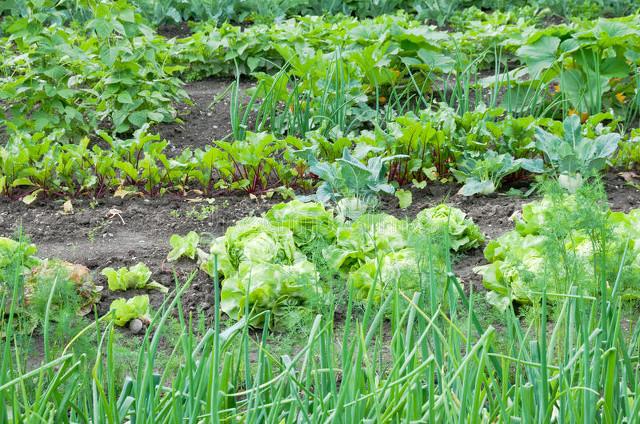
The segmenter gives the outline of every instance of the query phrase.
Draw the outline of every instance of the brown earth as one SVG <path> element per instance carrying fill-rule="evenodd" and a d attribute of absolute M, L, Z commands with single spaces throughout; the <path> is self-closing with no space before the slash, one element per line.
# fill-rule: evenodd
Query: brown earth
<path fill-rule="evenodd" d="M 180 104 L 176 106 L 181 123 L 163 124 L 157 125 L 155 129 L 162 138 L 170 142 L 166 152 L 171 156 L 179 154 L 184 148 L 202 148 L 208 145 L 214 140 L 221 140 L 230 136 L 232 132 L 230 120 L 230 97 L 228 89 L 233 81 L 232 79 L 222 79 L 218 78 L 186 83 L 184 87 L 194 105 Z M 241 91 L 254 86 L 251 82 L 241 81 L 240 86 Z"/>

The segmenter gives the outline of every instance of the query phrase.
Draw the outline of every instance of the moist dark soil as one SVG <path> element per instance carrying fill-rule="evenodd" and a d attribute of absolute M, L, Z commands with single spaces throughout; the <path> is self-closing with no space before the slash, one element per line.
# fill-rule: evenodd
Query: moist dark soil
<path fill-rule="evenodd" d="M 130 266 L 142 261 L 153 271 L 153 279 L 171 288 L 183 283 L 194 273 L 193 281 L 182 297 L 185 312 L 211 316 L 214 292 L 211 278 L 197 269 L 195 262 L 185 258 L 171 264 L 165 260 L 170 248 L 169 239 L 172 234 L 185 234 L 192 230 L 200 233 L 204 242 L 220 235 L 240 218 L 265 212 L 280 199 L 255 199 L 243 194 L 219 196 L 212 200 L 167 195 L 159 198 L 107 198 L 92 202 L 85 199 L 73 200 L 73 213 L 64 213 L 61 201 L 43 201 L 30 205 L 4 200 L 0 205 L 0 236 L 13 236 L 21 229 L 37 246 L 41 257 L 55 257 L 87 266 L 93 271 L 95 281 L 105 287 L 98 309 L 101 314 L 107 312 L 110 302 L 116 297 L 129 297 L 140 293 L 133 291 L 113 293 L 106 289 L 106 279 L 99 274 L 104 267 Z M 384 199 L 381 210 L 402 218 L 413 218 L 420 210 L 444 202 L 460 208 L 477 223 L 490 240 L 513 228 L 510 216 L 530 199 L 502 194 L 482 197 L 464 197 L 457 194 L 459 187 L 455 185 L 433 184 L 422 190 L 413 190 L 413 203 L 407 210 L 400 209 L 395 198 Z M 640 207 L 640 192 L 626 184 L 623 178 L 612 172 L 604 178 L 612 209 L 625 211 Z M 476 249 L 460 257 L 455 266 L 455 271 L 468 289 L 472 284 L 475 291 L 483 289 L 480 277 L 473 272 L 474 267 L 484 263 L 482 249 Z M 160 306 L 165 296 L 153 291 L 149 293 L 153 307 Z"/>
<path fill-rule="evenodd" d="M 169 39 L 174 38 L 184 38 L 188 37 L 193 34 L 190 27 L 187 22 L 182 22 L 178 24 L 165 24 L 158 27 L 157 33 Z"/>
<path fill-rule="evenodd" d="M 178 154 L 185 148 L 202 148 L 210 144 L 214 140 L 221 140 L 230 136 L 232 132 L 230 121 L 230 95 L 229 88 L 233 80 L 228 78 L 215 78 L 185 84 L 185 88 L 193 104 L 191 105 L 184 103 L 176 105 L 178 117 L 182 122 L 157 125 L 154 130 L 158 132 L 162 138 L 170 142 L 167 152 L 171 157 Z M 254 86 L 250 81 L 241 81 L 240 86 L 241 91 Z"/>
<path fill-rule="evenodd" d="M 118 297 L 130 297 L 138 293 L 132 291 L 111 293 L 106 288 L 106 279 L 98 273 L 105 267 L 121 267 L 143 262 L 153 271 L 153 279 L 171 288 L 175 287 L 175 280 L 183 284 L 196 269 L 195 262 L 185 259 L 172 263 L 166 262 L 166 255 L 170 250 L 169 239 L 172 234 L 185 234 L 190 231 L 197 231 L 206 240 L 221 234 L 239 218 L 264 212 L 270 205 L 265 201 L 251 199 L 247 196 L 220 196 L 210 203 L 169 195 L 159 198 L 109 198 L 93 202 L 86 200 L 73 200 L 73 214 L 64 214 L 61 201 L 47 201 L 28 206 L 20 202 L 0 202 L 0 236 L 14 236 L 21 228 L 24 234 L 38 246 L 38 256 L 43 257 L 54 257 L 85 265 L 94 271 L 94 280 L 105 287 L 99 307 L 100 314 L 106 312 L 111 301 Z M 210 278 L 202 272 L 197 272 L 190 287 L 182 298 L 186 312 L 206 311 L 212 303 L 212 288 Z M 151 304 L 157 307 L 163 301 L 163 295 L 159 292 L 150 291 Z"/>

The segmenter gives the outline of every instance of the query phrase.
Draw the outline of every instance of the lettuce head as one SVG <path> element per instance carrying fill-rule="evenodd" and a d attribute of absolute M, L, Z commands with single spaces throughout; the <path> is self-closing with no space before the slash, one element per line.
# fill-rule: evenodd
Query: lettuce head
<path fill-rule="evenodd" d="M 355 221 L 341 225 L 338 229 L 336 235 L 336 243 L 323 250 L 323 254 L 328 264 L 332 269 L 347 272 L 357 269 L 369 259 L 392 252 L 401 250 L 407 247 L 407 239 L 406 235 L 407 229 L 406 223 L 390 215 L 384 214 L 364 214 Z"/>
<path fill-rule="evenodd" d="M 220 309 L 232 318 L 239 319 L 244 316 L 247 309 L 254 313 L 272 309 L 277 315 L 279 307 L 301 305 L 321 293 L 315 266 L 303 257 L 299 257 L 297 261 L 291 265 L 263 262 L 240 262 L 238 272 L 222 281 Z"/>
<path fill-rule="evenodd" d="M 355 296 L 358 300 L 367 300 L 371 290 L 374 290 L 373 298 L 375 302 L 380 302 L 384 295 L 397 287 L 401 290 L 405 291 L 409 296 L 413 292 L 419 289 L 419 267 L 414 249 L 406 248 L 395 252 L 391 252 L 385 255 L 381 258 L 368 258 L 364 264 L 357 270 L 349 274 L 348 280 L 348 284 L 352 286 L 355 291 Z"/>
<path fill-rule="evenodd" d="M 113 314 L 113 319 L 116 326 L 124 326 L 133 319 L 139 319 L 144 322 L 148 323 L 150 319 L 149 295 L 138 295 L 140 296 L 135 296 L 129 299 L 120 298 L 113 301 L 110 306 L 110 310 Z"/>
<path fill-rule="evenodd" d="M 303 202 L 297 199 L 285 203 L 281 203 L 274 206 L 265 214 L 265 218 L 274 226 L 287 228 L 292 232 L 296 246 L 304 251 L 313 247 L 318 244 L 323 245 L 329 244 L 335 239 L 336 227 L 336 222 L 331 212 L 326 210 L 322 204 L 317 202 Z"/>
<path fill-rule="evenodd" d="M 413 223 L 413 228 L 418 235 L 428 235 L 430 236 L 444 233 L 448 233 L 450 246 L 453 251 L 463 251 L 478 247 L 484 242 L 484 237 L 478 226 L 459 209 L 445 204 L 441 204 L 434 207 L 425 209 L 418 213 Z"/>

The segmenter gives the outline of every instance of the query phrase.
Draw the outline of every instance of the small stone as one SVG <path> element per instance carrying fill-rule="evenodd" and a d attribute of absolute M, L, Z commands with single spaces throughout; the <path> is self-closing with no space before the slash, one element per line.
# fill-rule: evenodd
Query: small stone
<path fill-rule="evenodd" d="M 143 328 L 143 324 L 141 320 L 138 319 L 134 319 L 129 322 L 129 329 L 133 334 L 137 334 L 141 332 Z"/>
<path fill-rule="evenodd" d="M 92 216 L 88 213 L 83 213 L 76 215 L 75 219 L 77 224 L 82 225 L 88 225 L 91 221 Z"/>

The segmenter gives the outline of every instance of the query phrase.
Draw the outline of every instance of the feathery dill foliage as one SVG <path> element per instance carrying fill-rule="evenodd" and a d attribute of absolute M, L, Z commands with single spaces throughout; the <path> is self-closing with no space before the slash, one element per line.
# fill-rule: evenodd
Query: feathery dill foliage
<path fill-rule="evenodd" d="M 597 279 L 588 278 L 580 272 L 579 261 L 575 251 L 571 249 L 576 233 L 584 233 L 588 238 L 594 253 L 595 267 L 600 260 L 604 260 L 608 246 L 607 241 L 611 231 L 607 219 L 610 211 L 602 183 L 593 183 L 578 189 L 575 195 L 575 202 L 571 202 L 571 207 L 566 207 L 566 193 L 559 185 L 549 184 L 544 187 L 544 191 L 551 201 L 551 206 L 544 211 L 543 224 L 540 232 L 545 238 L 544 246 L 547 256 L 550 260 L 545 261 L 547 267 L 542 278 L 552 278 L 561 283 L 565 293 L 573 286 L 581 287 L 585 285 L 592 286 L 598 283 Z M 607 266 L 600 266 L 601 270 Z"/>
<path fill-rule="evenodd" d="M 51 420 L 55 422 L 272 422 L 548 422 L 562 418 L 563 422 L 619 422 L 625 416 L 630 423 L 640 418 L 638 358 L 640 327 L 636 324 L 629 328 L 622 316 L 622 299 L 617 288 L 621 276 L 606 258 L 609 234 L 606 223 L 608 210 L 601 187 L 589 185 L 578 191 L 575 210 L 563 210 L 560 193 L 548 189 L 547 195 L 556 200 L 545 218 L 544 230 L 549 239 L 546 254 L 557 259 L 539 278 L 566 278 L 566 292 L 548 296 L 543 289 L 540 303 L 529 309 L 527 321 L 510 306 L 499 318 L 499 327 L 487 326 L 477 311 L 486 310 L 486 302 L 471 289 L 467 292 L 451 271 L 452 262 L 446 240 L 437 235 L 411 243 L 419 254 L 417 292 L 404 292 L 396 286 L 378 302 L 373 299 L 374 289 L 366 301 L 356 300 L 352 289 L 346 288 L 346 304 L 336 301 L 312 319 L 299 346 L 284 354 L 277 354 L 283 334 L 272 334 L 269 311 L 222 328 L 217 279 L 214 324 L 200 337 L 196 335 L 198 325 L 184 314 L 179 299 L 191 280 L 178 287 L 157 312 L 140 345 L 133 371 L 124 381 L 118 378 L 121 365 L 118 360 L 115 328 L 105 320 L 88 324 L 84 332 L 95 335 L 97 355 L 73 354 L 73 341 L 55 357 L 46 358 L 38 366 L 26 367 L 24 353 L 16 348 L 12 323 L 16 318 L 16 302 L 4 291 L 2 302 L 0 381 L 0 421 Z M 581 275 L 581 267 L 573 267 L 571 252 L 564 247 L 576 227 L 587 232 L 596 251 L 593 275 Z M 169 338 L 169 360 L 180 365 L 170 371 L 160 365 L 161 339 L 171 327 L 175 315 L 180 324 L 179 335 Z M 597 285 L 601 290 L 596 297 L 584 294 L 581 285 Z M 260 322 L 261 333 L 251 326 Z M 17 272 L 9 278 L 20 279 Z"/>

